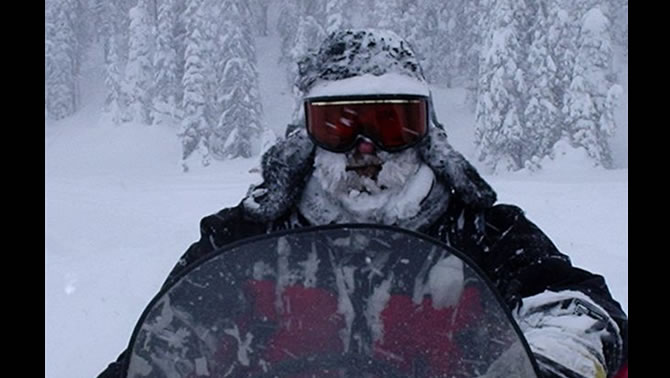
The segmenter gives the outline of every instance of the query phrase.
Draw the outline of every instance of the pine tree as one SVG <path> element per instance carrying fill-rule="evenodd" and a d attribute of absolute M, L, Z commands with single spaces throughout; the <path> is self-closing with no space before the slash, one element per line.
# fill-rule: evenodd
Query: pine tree
<path fill-rule="evenodd" d="M 536 10 L 535 23 L 531 30 L 532 41 L 528 55 L 527 64 L 528 99 L 524 114 L 525 122 L 525 138 L 530 142 L 526 144 L 529 157 L 525 164 L 530 168 L 538 168 L 537 161 L 550 154 L 552 147 L 561 136 L 560 112 L 554 92 L 553 86 L 556 75 L 557 68 L 549 48 L 548 37 L 548 23 L 547 12 L 542 1 Z"/>
<path fill-rule="evenodd" d="M 153 57 L 154 48 L 155 30 L 149 11 L 149 0 L 139 0 L 136 6 L 130 10 L 130 26 L 129 55 L 125 73 L 125 80 L 123 90 L 128 95 L 128 119 L 147 124 L 152 124 L 151 114 L 154 78 Z"/>
<path fill-rule="evenodd" d="M 206 69 L 205 65 L 207 61 L 202 21 L 204 18 L 200 0 L 188 0 L 184 16 L 186 24 L 186 32 L 185 65 L 182 83 L 183 87 L 183 117 L 179 134 L 183 148 L 182 159 L 182 167 L 185 171 L 189 171 L 189 165 L 193 164 L 193 160 L 200 161 L 201 165 L 209 166 L 210 158 L 208 140 L 211 132 L 210 121 L 207 117 L 206 86 L 207 79 L 205 73 Z"/>
<path fill-rule="evenodd" d="M 575 55 L 576 55 L 576 39 L 575 30 L 572 26 L 568 11 L 564 9 L 558 4 L 551 2 L 548 7 L 548 11 L 549 15 L 547 19 L 548 24 L 547 41 L 549 52 L 556 67 L 555 75 L 551 79 L 550 84 L 554 103 L 558 110 L 558 118 L 557 123 L 561 125 L 565 125 L 566 113 L 565 103 L 566 95 L 572 79 Z"/>
<path fill-rule="evenodd" d="M 426 77 L 430 83 L 445 86 L 450 89 L 454 84 L 454 80 L 460 75 L 459 66 L 462 52 L 459 47 L 464 28 L 462 15 L 464 0 L 451 0 L 443 3 L 431 1 L 426 10 L 426 23 L 433 27 L 427 27 L 424 33 L 431 36 L 431 45 L 428 49 L 429 68 L 424 70 Z"/>
<path fill-rule="evenodd" d="M 407 21 L 417 27 L 412 31 L 413 47 L 417 50 L 417 54 L 421 59 L 424 75 L 429 83 L 451 87 L 461 74 L 458 70 L 458 63 L 461 58 L 461 51 L 457 48 L 464 28 L 462 21 L 463 0 L 451 0 L 447 1 L 435 0 L 430 0 L 417 3 L 416 13 L 413 17 L 421 22 Z"/>
<path fill-rule="evenodd" d="M 489 0 L 474 0 L 472 1 L 465 1 L 462 17 L 466 32 L 462 37 L 457 39 L 460 41 L 457 48 L 462 58 L 458 66 L 458 72 L 464 76 L 464 85 L 466 89 L 466 102 L 474 111 L 478 100 L 479 89 L 480 81 L 480 71 L 483 60 L 485 45 L 490 35 L 489 30 L 490 25 L 489 20 L 490 14 L 493 7 Z"/>
<path fill-rule="evenodd" d="M 88 30 L 91 30 L 89 10 L 85 5 L 83 0 L 60 0 L 61 7 L 64 11 L 65 22 L 69 25 L 69 28 L 73 34 L 70 48 L 72 49 L 72 58 L 76 73 L 78 75 L 81 64 L 84 54 L 92 39 L 92 33 Z"/>
<path fill-rule="evenodd" d="M 175 73 L 177 84 L 178 82 L 176 97 L 176 101 L 179 112 L 179 119 L 183 116 L 181 106 L 183 103 L 183 88 L 182 83 L 185 70 L 185 55 L 187 34 L 186 29 L 187 20 L 186 17 L 186 12 L 187 0 L 176 0 L 174 6 L 174 12 L 176 16 L 174 32 L 174 43 L 176 55 L 176 69 Z"/>
<path fill-rule="evenodd" d="M 587 12 L 583 18 L 578 40 L 578 47 L 572 78 L 566 102 L 570 140 L 573 146 L 584 147 L 595 163 L 607 168 L 612 167 L 612 159 L 608 139 L 614 134 L 615 126 L 613 114 L 617 95 L 621 91 L 619 86 L 612 83 L 610 76 L 612 68 L 612 53 L 609 38 L 609 22 L 601 11 L 596 7 Z"/>
<path fill-rule="evenodd" d="M 104 58 L 106 64 L 108 61 L 111 48 L 110 41 L 112 37 L 118 39 L 118 30 L 121 28 L 117 21 L 121 18 L 119 15 L 119 10 L 117 5 L 117 1 L 109 0 L 93 0 L 91 7 L 91 11 L 94 28 L 94 39 L 98 42 L 102 43 Z"/>
<path fill-rule="evenodd" d="M 49 116 L 54 119 L 61 119 L 74 113 L 76 109 L 78 100 L 77 81 L 79 59 L 77 55 L 78 44 L 73 26 L 70 21 L 70 16 L 67 12 L 73 12 L 73 8 L 68 8 L 69 2 L 49 1 L 45 5 L 45 94 L 46 110 Z"/>
<path fill-rule="evenodd" d="M 237 0 L 229 0 L 224 4 L 225 14 L 223 23 L 225 35 L 222 45 L 222 50 L 226 52 L 226 58 L 218 87 L 226 90 L 219 98 L 223 110 L 213 131 L 209 141 L 210 151 L 214 157 L 221 159 L 229 159 L 239 157 L 247 158 L 259 153 L 260 149 L 260 139 L 263 129 L 261 125 L 262 110 L 258 87 L 258 74 L 255 67 L 256 59 L 254 43 L 250 24 L 244 21 L 244 15 L 249 11 L 244 2 Z"/>
<path fill-rule="evenodd" d="M 277 25 L 277 29 L 279 33 L 280 41 L 280 56 L 279 61 L 290 66 L 295 65 L 290 53 L 292 49 L 293 45 L 300 21 L 299 22 L 297 0 L 281 0 L 280 4 L 281 8 Z"/>
<path fill-rule="evenodd" d="M 109 47 L 109 53 L 106 59 L 105 68 L 105 86 L 107 90 L 107 94 L 105 102 L 105 110 L 111 114 L 113 122 L 117 124 L 123 121 L 122 116 L 127 113 L 125 110 L 126 102 L 121 89 L 122 78 L 121 71 L 119 67 L 120 63 L 119 51 L 120 47 L 116 35 L 111 35 L 108 41 Z"/>
<path fill-rule="evenodd" d="M 248 3 L 252 16 L 253 20 L 252 27 L 256 35 L 263 36 L 268 36 L 268 11 L 270 3 L 268 0 L 250 0 Z"/>
<path fill-rule="evenodd" d="M 300 21 L 298 26 L 289 56 L 291 62 L 297 62 L 309 51 L 317 48 L 325 38 L 326 34 L 322 27 L 313 16 L 305 16 Z M 289 72 L 289 81 L 293 83 L 297 75 L 297 65 L 293 64 Z"/>
<path fill-rule="evenodd" d="M 238 157 L 248 158 L 260 153 L 260 136 L 263 130 L 257 110 L 254 105 L 251 94 L 237 81 L 237 75 L 241 74 L 249 68 L 244 59 L 232 58 L 227 61 L 225 76 L 226 81 L 232 81 L 230 97 L 224 99 L 226 107 L 219 120 L 217 127 L 214 131 L 210 145 L 213 155 L 220 159 L 232 159 Z"/>
<path fill-rule="evenodd" d="M 156 40 L 156 50 L 154 56 L 154 93 L 151 117 L 157 124 L 166 121 L 173 121 L 178 118 L 177 101 L 180 84 L 177 74 L 177 67 L 178 61 L 175 35 L 177 26 L 176 0 L 165 0 L 159 4 L 158 11 L 158 22 Z"/>
<path fill-rule="evenodd" d="M 493 170 L 503 169 L 510 170 L 520 170 L 532 156 L 527 147 L 527 141 L 524 131 L 523 109 L 525 109 L 524 96 L 526 89 L 524 73 L 522 69 L 523 53 L 518 22 L 520 13 L 525 12 L 523 4 L 512 0 L 502 0 L 497 2 L 492 14 L 491 30 L 488 35 L 487 45 L 480 68 L 479 94 L 476 110 L 475 142 L 477 146 L 480 160 Z"/>
<path fill-rule="evenodd" d="M 610 19 L 612 23 L 611 32 L 612 38 L 612 42 L 623 48 L 624 57 L 627 57 L 628 53 L 628 0 L 611 0 L 611 6 Z"/>
<path fill-rule="evenodd" d="M 128 54 L 128 36 L 129 14 L 128 1 L 120 0 L 94 0 L 92 11 L 95 29 L 96 39 L 102 41 L 105 65 L 105 84 L 106 90 L 105 111 L 110 113 L 114 122 L 118 123 L 128 119 L 126 108 L 128 101 L 128 95 L 122 91 L 124 72 Z"/>

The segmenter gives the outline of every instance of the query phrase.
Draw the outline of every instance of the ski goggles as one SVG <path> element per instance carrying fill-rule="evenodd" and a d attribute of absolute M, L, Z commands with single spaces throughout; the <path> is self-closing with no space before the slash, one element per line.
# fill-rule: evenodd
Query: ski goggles
<path fill-rule="evenodd" d="M 325 149 L 335 152 L 345 152 L 354 147 L 359 137 L 364 136 L 371 140 L 377 147 L 390 152 L 395 152 L 411 147 L 420 141 L 428 133 L 428 97 L 416 95 L 376 95 L 372 96 L 323 97 L 309 98 L 304 102 L 307 130 L 314 143 Z"/>

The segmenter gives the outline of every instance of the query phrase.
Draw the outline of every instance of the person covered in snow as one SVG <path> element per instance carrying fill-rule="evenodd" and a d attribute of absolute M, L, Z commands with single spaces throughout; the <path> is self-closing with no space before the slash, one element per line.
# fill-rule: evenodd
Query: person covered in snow
<path fill-rule="evenodd" d="M 542 372 L 548 377 L 611 377 L 623 366 L 627 366 L 628 320 L 619 303 L 612 298 L 603 277 L 572 266 L 570 259 L 559 251 L 546 235 L 517 206 L 496 203 L 496 193 L 469 162 L 449 144 L 444 126 L 437 121 L 429 88 L 415 54 L 407 43 L 390 31 L 367 29 L 336 31 L 299 63 L 298 89 L 305 95 L 300 125 L 290 128 L 285 138 L 270 148 L 262 158 L 262 183 L 253 186 L 238 205 L 203 218 L 200 225 L 201 238 L 188 249 L 170 274 L 165 285 L 169 285 L 190 264 L 212 251 L 237 240 L 281 230 L 338 223 L 377 223 L 397 226 L 426 234 L 466 253 L 487 274 L 514 313 Z M 101 377 L 114 377 L 118 362 L 111 364 Z"/>

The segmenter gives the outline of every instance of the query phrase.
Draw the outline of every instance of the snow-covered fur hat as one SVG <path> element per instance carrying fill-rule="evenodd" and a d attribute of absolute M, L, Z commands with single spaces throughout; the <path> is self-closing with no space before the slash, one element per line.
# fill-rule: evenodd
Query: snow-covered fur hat
<path fill-rule="evenodd" d="M 332 33 L 322 44 L 318 51 L 309 53 L 298 62 L 299 70 L 299 76 L 295 84 L 303 93 L 307 93 L 314 84 L 319 81 L 334 81 L 367 74 L 378 76 L 389 73 L 400 73 L 417 79 L 425 83 L 425 78 L 416 56 L 407 42 L 391 31 L 383 30 L 366 29 L 364 30 L 345 30 Z"/>
<path fill-rule="evenodd" d="M 345 30 L 332 33 L 315 52 L 310 52 L 299 64 L 299 76 L 295 85 L 305 94 L 317 83 L 340 80 L 367 74 L 378 76 L 390 73 L 402 74 L 426 83 L 422 70 L 414 53 L 408 43 L 392 32 L 383 30 L 366 29 L 362 30 Z M 298 201 L 313 168 L 315 147 L 308 135 L 303 124 L 269 149 L 262 158 L 262 175 L 264 182 L 251 188 L 243 203 L 247 216 L 258 221 L 271 221 L 282 215 Z M 453 191 L 453 195 L 460 197 L 467 205 L 477 208 L 489 208 L 496 200 L 496 193 L 469 162 L 448 143 L 446 133 L 437 120 L 431 103 L 431 125 L 429 134 L 417 147 L 423 161 L 432 168 L 438 180 Z"/>

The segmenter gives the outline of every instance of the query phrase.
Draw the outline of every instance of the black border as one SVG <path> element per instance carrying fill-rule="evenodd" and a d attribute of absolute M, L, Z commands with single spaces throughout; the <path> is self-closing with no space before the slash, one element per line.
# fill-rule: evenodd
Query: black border
<path fill-rule="evenodd" d="M 135 326 L 127 347 L 127 353 L 124 359 L 121 371 L 126 378 L 132 351 L 132 347 L 144 321 L 155 303 L 168 291 L 178 283 L 185 276 L 204 263 L 241 246 L 272 238 L 276 238 L 287 235 L 296 235 L 304 233 L 317 233 L 321 231 L 349 229 L 371 229 L 391 231 L 405 234 L 437 245 L 447 250 L 461 259 L 473 270 L 477 273 L 488 286 L 506 315 L 522 344 L 531 362 L 534 372 L 538 378 L 542 377 L 536 360 L 525 338 L 512 314 L 495 285 L 478 265 L 473 262 L 466 254 L 453 247 L 449 246 L 441 241 L 425 234 L 393 226 L 376 224 L 354 223 L 336 224 L 306 227 L 279 231 L 268 234 L 264 234 L 242 239 L 223 246 L 205 255 L 191 263 L 188 267 L 184 269 L 167 285 L 163 286 L 144 309 Z"/>

